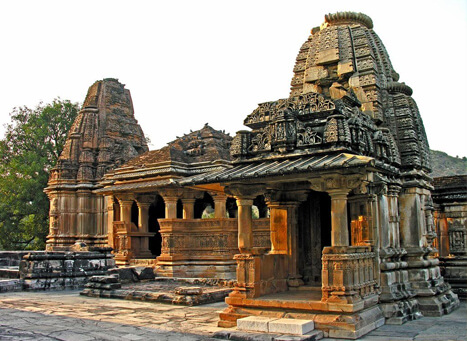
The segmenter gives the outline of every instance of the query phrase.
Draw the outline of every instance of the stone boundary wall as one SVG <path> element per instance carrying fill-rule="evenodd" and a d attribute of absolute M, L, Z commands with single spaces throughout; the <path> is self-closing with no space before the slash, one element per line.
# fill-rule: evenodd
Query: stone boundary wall
<path fill-rule="evenodd" d="M 4 286 L 5 291 L 34 290 L 61 290 L 82 288 L 88 281 L 90 277 L 97 275 L 106 275 L 109 269 L 115 268 L 115 262 L 109 248 L 107 248 L 97 251 L 64 252 L 51 252 L 37 251 L 27 252 L 22 258 L 19 264 L 19 279 L 15 280 L 13 287 L 11 281 Z M 14 253 L 9 253 L 9 258 L 14 259 Z M 16 254 L 20 255 L 25 252 L 21 251 Z M 0 285 L 0 289 L 4 287 Z"/>

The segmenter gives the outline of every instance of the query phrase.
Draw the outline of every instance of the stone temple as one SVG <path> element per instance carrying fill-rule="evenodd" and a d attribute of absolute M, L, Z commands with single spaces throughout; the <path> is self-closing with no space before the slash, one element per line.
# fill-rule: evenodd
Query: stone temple
<path fill-rule="evenodd" d="M 235 326 L 237 319 L 254 315 L 309 319 L 329 337 L 357 338 L 384 324 L 399 324 L 423 316 L 438 316 L 449 313 L 458 306 L 459 300 L 441 274 L 437 244 L 442 246 L 450 278 L 465 276 L 467 206 L 456 206 L 448 195 L 437 194 L 443 200 L 441 212 L 432 198 L 433 183 L 430 174 L 429 148 L 422 120 L 410 87 L 399 80 L 384 45 L 373 29 L 372 19 L 361 13 L 343 12 L 326 15 L 324 24 L 315 28 L 300 48 L 295 63 L 289 97 L 260 104 L 243 122 L 248 129 L 240 131 L 233 137 L 208 125 L 179 137 L 160 150 L 148 151 L 142 130 L 135 119 L 129 91 L 115 79 L 104 79 L 91 86 L 57 165 L 52 171 L 46 191 L 50 199 L 50 232 L 47 243 L 48 251 L 91 250 L 111 246 L 118 265 L 152 264 L 158 276 L 236 279 L 234 290 L 225 300 L 229 307 L 220 314 L 219 326 Z M 450 224 L 455 227 L 456 244 L 449 244 Z M 449 245 L 459 252 L 450 258 Z M 436 238 L 442 223 L 443 240 Z M 460 256 L 464 263 L 455 263 Z"/>

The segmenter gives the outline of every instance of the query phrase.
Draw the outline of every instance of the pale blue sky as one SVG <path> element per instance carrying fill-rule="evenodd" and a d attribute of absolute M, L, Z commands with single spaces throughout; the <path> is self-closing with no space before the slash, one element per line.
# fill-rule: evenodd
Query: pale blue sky
<path fill-rule="evenodd" d="M 311 29 L 324 21 L 324 15 L 331 12 L 352 10 L 365 13 L 373 19 L 375 32 L 380 36 L 402 81 L 412 87 L 424 122 L 431 148 L 444 151 L 454 156 L 467 156 L 467 107 L 464 102 L 467 95 L 467 4 L 466 0 L 420 1 L 413 0 L 375 1 L 199 1 L 19 1 L 0 1 L 0 42 L 2 49 L 0 68 L 0 126 L 9 121 L 8 114 L 14 106 L 33 106 L 42 100 L 48 102 L 57 97 L 82 102 L 89 86 L 96 80 L 109 77 L 117 78 L 131 90 L 137 119 L 152 142 L 151 149 L 159 148 L 179 135 L 200 128 L 207 122 L 217 129 L 224 129 L 232 134 L 243 128 L 243 119 L 253 111 L 258 103 L 288 97 L 295 58 L 301 45 L 307 38 Z"/>

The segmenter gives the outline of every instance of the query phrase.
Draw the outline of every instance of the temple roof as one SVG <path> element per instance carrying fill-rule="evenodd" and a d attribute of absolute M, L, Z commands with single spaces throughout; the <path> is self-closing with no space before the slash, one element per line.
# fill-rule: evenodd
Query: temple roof
<path fill-rule="evenodd" d="M 344 153 L 336 155 L 324 155 L 309 157 L 301 157 L 294 159 L 269 160 L 265 161 L 246 164 L 240 164 L 231 168 L 214 172 L 197 175 L 177 181 L 181 185 L 193 185 L 209 183 L 219 183 L 240 181 L 264 178 L 279 177 L 283 177 L 288 175 L 311 174 L 320 171 L 326 171 L 361 168 L 362 167 L 377 167 L 383 165 L 371 157 L 361 156 Z"/>
<path fill-rule="evenodd" d="M 150 151 L 143 154 L 127 162 L 122 168 L 132 167 L 137 168 L 146 167 L 150 165 L 165 162 L 176 162 L 188 164 L 192 164 L 209 161 L 210 162 L 218 160 L 230 161 L 230 156 L 229 149 L 232 138 L 231 136 L 222 131 L 216 130 L 207 124 L 201 129 L 182 136 L 168 143 L 168 145 L 158 150 Z"/>
<path fill-rule="evenodd" d="M 214 129 L 206 123 L 201 129 L 179 137 L 161 149 L 147 152 L 136 157 L 107 175 L 101 183 L 105 188 L 95 191 L 97 193 L 109 193 L 117 191 L 145 191 L 160 187 L 174 185 L 178 179 L 207 172 L 219 171 L 226 168 L 230 163 L 230 154 L 229 150 L 232 137 L 224 132 Z"/>

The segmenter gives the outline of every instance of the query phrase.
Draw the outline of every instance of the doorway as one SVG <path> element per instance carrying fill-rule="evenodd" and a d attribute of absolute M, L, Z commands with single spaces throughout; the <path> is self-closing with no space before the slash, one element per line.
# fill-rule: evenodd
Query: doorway
<path fill-rule="evenodd" d="M 330 197 L 327 193 L 321 192 L 311 191 L 308 196 L 307 200 L 300 205 L 298 217 L 298 233 L 299 271 L 305 284 L 309 286 L 317 286 L 321 287 L 322 281 L 322 277 L 321 273 L 322 269 L 322 251 L 325 246 L 331 246 L 331 201 Z"/>

